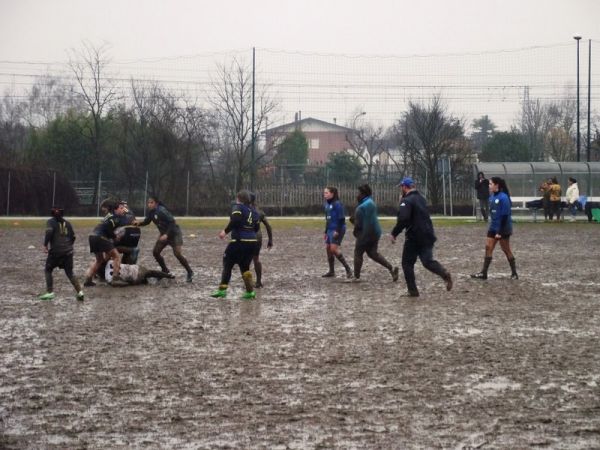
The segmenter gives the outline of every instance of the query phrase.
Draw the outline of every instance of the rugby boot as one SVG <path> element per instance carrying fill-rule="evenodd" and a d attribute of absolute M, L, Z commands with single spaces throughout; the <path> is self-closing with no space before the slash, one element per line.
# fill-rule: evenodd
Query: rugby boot
<path fill-rule="evenodd" d="M 262 264 L 260 261 L 256 261 L 254 265 L 256 275 L 256 279 L 255 288 L 261 288 L 263 287 L 262 280 Z"/>
<path fill-rule="evenodd" d="M 38 298 L 41 300 L 51 300 L 55 298 L 55 294 L 52 292 L 46 292 L 46 293 L 39 296 Z"/>
<path fill-rule="evenodd" d="M 410 289 L 403 295 L 401 296 L 406 297 L 419 297 L 420 295 L 418 290 L 414 289 Z"/>
<path fill-rule="evenodd" d="M 345 269 L 346 273 L 346 277 L 350 279 L 351 278 L 353 277 L 353 273 L 352 270 L 342 254 L 338 254 L 340 255 L 336 255 L 337 260 L 338 259 Z"/>
<path fill-rule="evenodd" d="M 515 280 L 519 279 L 518 272 L 517 274 L 516 267 L 516 261 L 514 257 L 510 259 L 508 259 L 509 264 L 511 268 L 511 279 L 515 279 Z"/>
<path fill-rule="evenodd" d="M 391 273 L 393 282 L 397 282 L 399 278 L 399 269 L 398 267 L 394 267 L 390 272 Z"/>
<path fill-rule="evenodd" d="M 86 280 L 84 282 L 84 287 L 91 287 L 96 286 L 96 283 L 90 278 L 86 278 Z"/>
<path fill-rule="evenodd" d="M 256 296 L 256 292 L 254 291 L 248 292 L 247 290 L 242 296 L 243 299 L 254 299 Z"/>
<path fill-rule="evenodd" d="M 481 272 L 473 274 L 471 274 L 471 278 L 478 279 L 487 280 L 488 276 L 488 270 L 492 260 L 492 257 L 485 257 L 484 260 L 484 264 Z"/>
<path fill-rule="evenodd" d="M 450 291 L 452 289 L 453 285 L 453 281 L 450 273 L 449 272 L 445 272 L 445 273 L 442 278 L 443 278 L 446 283 L 446 287 L 447 291 Z"/>
<path fill-rule="evenodd" d="M 76 299 L 79 301 L 83 301 L 85 297 L 84 293 L 83 291 L 79 291 L 76 295 Z"/>
<path fill-rule="evenodd" d="M 193 271 L 190 271 L 187 273 L 186 282 L 191 283 L 193 281 L 194 273 Z"/>
<path fill-rule="evenodd" d="M 227 290 L 225 289 L 217 289 L 210 294 L 211 297 L 216 298 L 225 298 L 227 295 Z"/>
<path fill-rule="evenodd" d="M 335 277 L 334 266 L 334 257 L 335 256 L 328 254 L 328 259 L 329 271 L 325 274 L 321 276 L 324 278 L 328 278 Z"/>

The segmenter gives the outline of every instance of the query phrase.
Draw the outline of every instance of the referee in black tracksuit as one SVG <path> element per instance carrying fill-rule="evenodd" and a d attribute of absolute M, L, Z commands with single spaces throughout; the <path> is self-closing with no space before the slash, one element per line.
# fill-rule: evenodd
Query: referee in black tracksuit
<path fill-rule="evenodd" d="M 415 278 L 414 267 L 418 257 L 425 268 L 441 277 L 446 283 L 447 290 L 451 290 L 453 282 L 450 273 L 437 261 L 433 257 L 433 250 L 434 244 L 437 239 L 434 233 L 434 229 L 424 197 L 416 190 L 414 182 L 411 177 L 404 177 L 400 184 L 403 194 L 399 208 L 397 219 L 397 223 L 391 233 L 392 242 L 395 242 L 397 236 L 406 229 L 402 260 L 402 267 L 408 291 L 408 296 L 415 297 L 419 296 Z"/>

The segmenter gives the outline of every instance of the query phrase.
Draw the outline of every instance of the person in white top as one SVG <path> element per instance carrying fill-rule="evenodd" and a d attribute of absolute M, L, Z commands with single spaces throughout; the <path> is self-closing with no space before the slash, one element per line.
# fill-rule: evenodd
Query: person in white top
<path fill-rule="evenodd" d="M 568 183 L 569 185 L 566 192 L 566 198 L 567 202 L 571 215 L 570 221 L 576 221 L 576 215 L 579 203 L 579 191 L 576 179 L 572 177 L 568 177 Z"/>
<path fill-rule="evenodd" d="M 132 285 L 147 284 L 149 278 L 154 278 L 158 279 L 167 278 L 171 278 L 168 273 L 156 270 L 147 269 L 146 267 L 135 264 L 120 264 L 120 283 L 113 284 L 113 268 L 112 261 L 109 261 L 106 266 L 105 271 L 105 278 L 107 282 L 114 286 L 120 287 L 128 285 Z"/>

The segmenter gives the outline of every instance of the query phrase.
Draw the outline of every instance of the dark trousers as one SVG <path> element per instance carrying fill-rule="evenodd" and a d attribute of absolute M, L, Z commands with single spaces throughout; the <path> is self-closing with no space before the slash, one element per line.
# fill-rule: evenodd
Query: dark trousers
<path fill-rule="evenodd" d="M 357 240 L 355 244 L 354 257 L 354 275 L 356 278 L 360 278 L 361 268 L 362 270 L 364 252 L 369 258 L 391 271 L 393 268 L 389 262 L 380 254 L 378 252 L 378 240 L 373 241 L 361 242 Z"/>
<path fill-rule="evenodd" d="M 232 242 L 228 244 L 223 256 L 223 268 L 222 272 L 221 285 L 228 285 L 231 278 L 233 267 L 237 264 L 239 267 L 242 275 L 249 270 L 253 257 L 256 252 L 257 242 Z"/>
<path fill-rule="evenodd" d="M 418 257 L 425 268 L 443 278 L 447 272 L 443 266 L 437 261 L 433 259 L 433 244 L 427 245 L 422 245 L 410 240 L 405 240 L 402 257 L 402 267 L 407 287 L 410 292 L 416 292 L 417 290 L 414 271 L 414 266 Z"/>
<path fill-rule="evenodd" d="M 479 201 L 480 210 L 482 215 L 483 220 L 487 221 L 489 214 L 489 199 L 487 198 L 485 199 L 478 199 Z"/>
<path fill-rule="evenodd" d="M 600 202 L 593 202 L 587 201 L 589 202 L 586 202 L 584 210 L 588 218 L 588 221 L 591 222 L 592 220 L 592 214 L 591 210 L 593 209 L 600 208 Z"/>

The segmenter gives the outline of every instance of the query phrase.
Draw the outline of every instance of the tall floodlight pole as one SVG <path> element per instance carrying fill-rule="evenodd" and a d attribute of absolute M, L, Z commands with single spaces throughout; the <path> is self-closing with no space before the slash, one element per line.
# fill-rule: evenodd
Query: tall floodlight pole
<path fill-rule="evenodd" d="M 255 151 L 255 49 L 253 46 L 252 53 L 252 124 L 251 149 L 250 180 L 250 190 L 254 191 Z"/>
<path fill-rule="evenodd" d="M 589 43 L 588 50 L 588 90 L 587 113 L 587 146 L 586 144 L 587 152 L 587 162 L 590 162 L 591 144 L 591 126 L 590 124 L 591 110 L 591 63 L 592 59 L 591 54 L 591 46 L 592 42 L 590 38 L 588 42 Z"/>
<path fill-rule="evenodd" d="M 579 71 L 580 73 L 579 66 L 579 43 L 581 39 L 581 35 L 577 35 L 573 36 L 577 43 L 577 101 L 577 120 L 576 118 L 577 126 L 577 152 L 576 159 L 578 163 L 580 160 L 580 101 L 580 82 Z"/>

